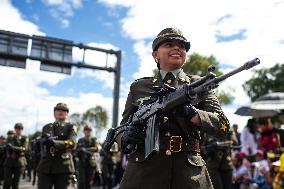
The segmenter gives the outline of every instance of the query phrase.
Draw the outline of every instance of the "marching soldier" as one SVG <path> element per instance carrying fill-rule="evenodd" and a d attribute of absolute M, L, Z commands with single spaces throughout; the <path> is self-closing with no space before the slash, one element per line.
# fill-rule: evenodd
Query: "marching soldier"
<path fill-rule="evenodd" d="M 12 189 L 18 189 L 19 187 L 20 176 L 21 176 L 27 164 L 27 161 L 25 157 L 25 154 L 28 148 L 28 139 L 27 137 L 22 135 L 23 128 L 23 124 L 21 123 L 16 123 L 14 127 L 15 131 L 15 135 L 13 136 L 8 137 L 7 141 L 6 152 L 7 150 L 7 155 L 6 159 L 4 163 L 4 182 L 3 189 L 10 189 L 12 186 Z"/>
<path fill-rule="evenodd" d="M 3 165 L 6 157 L 6 153 L 5 149 L 6 145 L 6 138 L 4 136 L 0 136 L 0 187 L 3 183 L 2 182 L 4 178 L 4 167 Z"/>
<path fill-rule="evenodd" d="M 188 96 L 194 104 L 187 104 L 176 108 L 164 115 L 164 119 L 160 120 L 159 133 L 159 151 L 156 153 L 152 153 L 146 160 L 144 155 L 145 147 L 144 143 L 146 134 L 144 129 L 145 123 L 136 122 L 129 124 L 119 140 L 123 152 L 130 154 L 129 161 L 120 185 L 120 189 L 135 189 L 139 188 L 156 189 L 186 189 L 190 188 L 195 189 L 212 189 L 213 187 L 204 161 L 200 155 L 200 132 L 202 132 L 217 136 L 221 136 L 227 133 L 229 126 L 226 118 L 213 91 L 207 91 L 200 94 Z M 131 84 L 130 89 L 123 114 L 122 124 L 126 123 L 137 110 L 139 105 L 147 102 L 155 93 L 159 95 L 153 86 L 157 86 L 161 88 L 167 88 L 172 87 L 179 88 L 200 78 L 199 76 L 186 75 L 181 68 L 186 61 L 186 53 L 190 47 L 190 42 L 185 38 L 180 30 L 175 28 L 166 28 L 160 32 L 152 43 L 153 57 L 157 65 L 159 70 L 158 74 L 153 77 L 140 78 Z M 129 146 L 136 146 L 136 148 L 129 148 Z"/>
<path fill-rule="evenodd" d="M 15 135 L 15 131 L 13 130 L 9 130 L 7 133 L 7 139 L 8 139 L 14 136 Z"/>
<path fill-rule="evenodd" d="M 72 155 L 71 153 L 76 143 L 77 127 L 73 124 L 65 121 L 68 117 L 69 109 L 65 103 L 58 103 L 54 108 L 54 112 L 55 122 L 45 125 L 42 130 L 41 147 L 41 158 L 37 169 L 38 173 L 38 189 L 52 189 L 54 186 L 54 189 L 67 189 L 69 182 L 70 176 L 75 172 L 74 167 Z"/>
<path fill-rule="evenodd" d="M 78 165 L 79 173 L 79 189 L 90 189 L 96 169 L 96 160 L 94 154 L 96 152 L 98 152 L 98 145 L 96 140 L 97 139 L 92 137 L 92 129 L 90 126 L 86 125 L 84 128 L 84 137 L 79 139 L 77 145 L 77 152 L 79 159 Z"/>
<path fill-rule="evenodd" d="M 233 140 L 232 142 L 231 138 L 229 133 L 228 138 L 218 139 L 214 138 L 210 136 L 204 136 L 203 140 L 204 140 L 202 148 L 202 155 L 206 163 L 211 180 L 213 185 L 215 189 L 228 189 L 231 187 L 233 174 L 233 166 L 231 156 L 231 150 L 235 147 L 231 145 L 233 145 Z"/>

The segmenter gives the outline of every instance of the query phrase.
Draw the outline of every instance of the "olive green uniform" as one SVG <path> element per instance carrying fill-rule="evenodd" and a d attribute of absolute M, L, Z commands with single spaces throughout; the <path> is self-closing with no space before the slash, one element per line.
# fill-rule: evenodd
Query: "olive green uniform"
<path fill-rule="evenodd" d="M 96 161 L 95 157 L 93 153 L 98 151 L 98 148 L 96 139 L 91 137 L 87 138 L 88 137 L 84 137 L 79 139 L 77 144 L 79 163 L 78 162 L 79 176 L 79 189 L 89 189 L 91 188 L 91 184 L 96 168 Z M 84 150 L 79 150 L 82 149 Z"/>
<path fill-rule="evenodd" d="M 3 189 L 10 189 L 12 186 L 12 189 L 18 189 L 19 187 L 19 183 L 21 174 L 22 174 L 25 169 L 27 162 L 25 155 L 28 145 L 28 138 L 25 136 L 20 136 L 16 135 L 7 139 L 7 144 L 9 144 L 13 147 L 11 149 L 7 149 L 7 155 L 6 159 L 4 163 L 4 182 Z"/>
<path fill-rule="evenodd" d="M 231 150 L 229 147 L 217 148 L 219 147 L 214 147 L 211 149 L 210 147 L 204 149 L 203 157 L 206 163 L 211 180 L 214 187 L 214 188 L 219 189 L 227 189 L 231 187 L 232 182 L 233 170 L 233 166 L 231 158 Z M 211 137 L 205 136 L 204 139 L 204 146 L 210 146 L 211 142 L 216 142 L 216 139 L 212 139 Z M 229 140 L 223 139 L 222 140 L 218 140 L 218 142 L 230 141 Z"/>
<path fill-rule="evenodd" d="M 42 130 L 42 134 L 48 134 L 59 137 L 54 141 L 54 145 L 49 146 L 41 145 L 41 158 L 39 164 L 37 168 L 39 178 L 38 183 L 38 189 L 52 189 L 54 185 L 54 189 L 67 189 L 69 182 L 69 178 L 71 174 L 75 172 L 74 167 L 73 159 L 71 154 L 72 150 L 75 146 L 76 142 L 77 131 L 77 127 L 71 123 L 55 121 L 56 122 L 45 125 Z"/>
<path fill-rule="evenodd" d="M 3 183 L 2 181 L 4 180 L 4 162 L 6 158 L 6 152 L 5 148 L 6 144 L 5 142 L 1 143 L 0 144 L 0 185 L 4 184 Z"/>
<path fill-rule="evenodd" d="M 169 138 L 168 142 L 172 140 L 175 142 L 181 142 L 181 140 L 175 140 L 175 138 L 193 142 L 193 146 L 188 146 L 193 149 L 186 151 L 175 152 L 170 149 L 160 151 L 152 155 L 145 160 L 143 146 L 140 146 L 134 153 L 130 154 L 129 162 L 120 185 L 120 189 L 137 189 L 141 188 L 154 189 L 212 189 L 213 187 L 204 161 L 200 155 L 199 143 L 200 139 L 199 136 L 200 132 L 205 132 L 214 135 L 222 135 L 226 133 L 228 129 L 228 124 L 223 120 L 227 120 L 223 114 L 218 101 L 212 90 L 198 95 L 195 105 L 201 121 L 201 126 L 194 126 L 190 121 L 185 118 L 178 119 L 170 113 L 167 115 L 168 120 L 160 126 L 160 146 L 163 142 L 165 137 Z M 152 86 L 164 86 L 160 73 L 154 77 L 144 78 L 137 80 L 131 84 L 123 115 L 122 124 L 128 121 L 129 117 L 137 110 L 139 103 L 143 103 L 143 101 L 149 99 L 150 95 L 154 92 Z M 187 83 L 190 83 L 200 77 L 187 76 L 181 69 L 176 78 L 169 83 L 174 87 L 178 88 Z M 171 153 L 166 154 L 167 150 Z M 175 149 L 178 151 L 181 149 Z"/>

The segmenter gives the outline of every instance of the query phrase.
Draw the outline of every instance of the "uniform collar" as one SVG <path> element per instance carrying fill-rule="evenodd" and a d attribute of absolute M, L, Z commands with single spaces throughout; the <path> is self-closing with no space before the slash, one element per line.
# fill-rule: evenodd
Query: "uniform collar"
<path fill-rule="evenodd" d="M 170 72 L 175 76 L 173 77 L 177 78 L 178 74 L 180 73 L 181 69 L 177 69 Z M 168 72 L 169 71 L 160 70 L 161 79 L 164 79 L 166 75 Z"/>
<path fill-rule="evenodd" d="M 188 75 L 180 68 L 181 69 L 174 70 L 176 74 L 176 75 L 173 73 L 176 78 L 177 78 L 179 82 L 184 83 L 190 83 L 191 77 L 193 76 L 189 75 Z M 168 73 L 162 70 L 158 70 L 160 71 L 156 74 L 154 76 L 152 80 L 152 83 L 155 85 L 163 85 L 162 78 L 162 73 L 160 72 L 165 72 L 165 74 Z M 165 78 L 165 75 L 164 76 Z"/>

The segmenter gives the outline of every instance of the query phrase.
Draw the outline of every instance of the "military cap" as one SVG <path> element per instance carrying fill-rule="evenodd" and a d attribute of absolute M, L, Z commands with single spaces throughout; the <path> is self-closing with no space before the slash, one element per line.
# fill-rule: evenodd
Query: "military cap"
<path fill-rule="evenodd" d="M 14 129 L 23 129 L 23 124 L 21 123 L 16 123 L 14 127 Z"/>
<path fill-rule="evenodd" d="M 156 51 L 160 45 L 164 42 L 171 41 L 177 41 L 182 42 L 185 46 L 186 51 L 188 51 L 190 48 L 190 42 L 185 38 L 180 30 L 176 28 L 166 28 L 161 31 L 154 40 L 152 44 L 152 47 L 153 51 Z"/>
<path fill-rule="evenodd" d="M 0 137 L 0 140 L 5 140 L 6 139 L 2 134 Z"/>
<path fill-rule="evenodd" d="M 84 127 L 84 131 L 87 130 L 92 131 L 92 127 L 88 125 L 87 125 L 85 126 Z"/>
<path fill-rule="evenodd" d="M 16 133 L 12 130 L 9 130 L 7 133 L 7 135 L 14 135 Z"/>
<path fill-rule="evenodd" d="M 69 108 L 68 108 L 67 104 L 63 103 L 59 103 L 55 105 L 57 106 L 54 107 L 54 111 L 59 110 L 61 110 L 69 112 Z"/>

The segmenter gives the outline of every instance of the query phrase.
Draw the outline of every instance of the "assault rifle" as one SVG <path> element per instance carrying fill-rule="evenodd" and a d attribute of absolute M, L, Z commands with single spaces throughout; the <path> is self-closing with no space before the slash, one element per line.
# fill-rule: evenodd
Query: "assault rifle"
<path fill-rule="evenodd" d="M 214 152 L 216 152 L 216 150 L 225 150 L 229 149 L 236 150 L 240 150 L 241 148 L 241 146 L 239 145 L 233 145 L 233 141 L 229 140 L 227 141 L 213 141 L 209 144 L 205 145 L 201 147 L 202 152 L 204 152 L 204 154 L 210 154 Z"/>
<path fill-rule="evenodd" d="M 41 158 L 47 158 L 45 157 L 49 154 L 52 156 L 56 155 L 55 154 L 56 149 L 55 149 L 54 145 L 51 144 L 52 139 L 53 140 L 57 140 L 58 138 L 58 136 L 55 136 L 49 133 L 43 133 L 40 139 L 40 146 Z M 49 152 L 48 151 L 49 149 Z"/>
<path fill-rule="evenodd" d="M 4 144 L 0 145 L 0 153 L 4 153 L 13 151 L 14 150 L 14 146 L 10 144 Z"/>
<path fill-rule="evenodd" d="M 153 96 L 153 100 L 148 100 L 151 102 L 145 104 L 141 103 L 138 109 L 127 123 L 116 128 L 111 128 L 108 132 L 107 137 L 103 146 L 103 150 L 108 151 L 111 147 L 119 133 L 122 133 L 125 129 L 130 123 L 144 123 L 145 127 L 144 130 L 146 131 L 145 144 L 145 159 L 154 151 L 159 151 L 159 127 L 161 122 L 164 117 L 165 113 L 169 112 L 177 107 L 188 104 L 195 104 L 192 97 L 197 94 L 214 89 L 218 87 L 219 83 L 232 76 L 244 70 L 247 70 L 259 64 L 261 61 L 257 58 L 247 62 L 242 66 L 231 71 L 223 75 L 217 77 L 213 72 L 215 68 L 209 66 L 207 75 L 192 83 L 183 85 L 182 87 L 177 89 L 172 87 L 166 86 L 162 88 L 160 87 L 153 87 L 157 92 Z M 136 147 L 130 144 L 128 147 L 130 151 L 134 151 Z"/>

